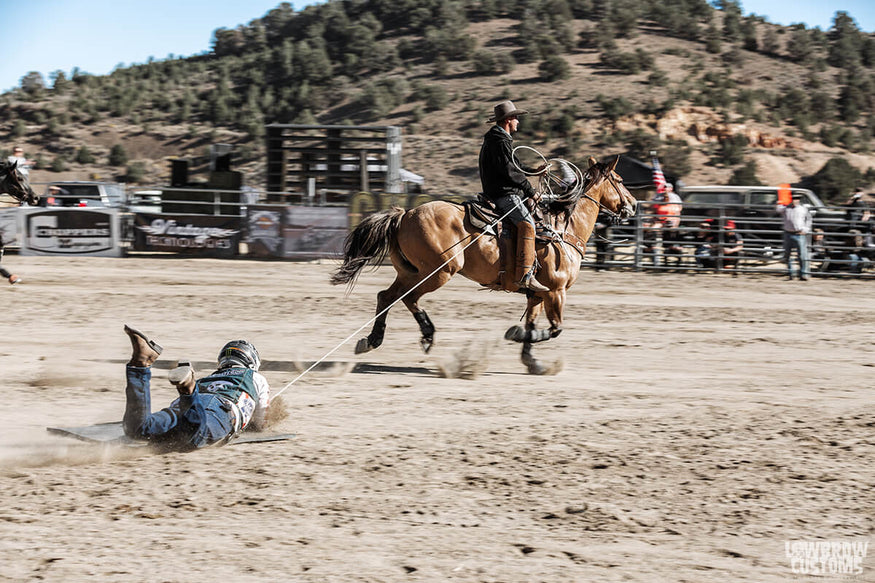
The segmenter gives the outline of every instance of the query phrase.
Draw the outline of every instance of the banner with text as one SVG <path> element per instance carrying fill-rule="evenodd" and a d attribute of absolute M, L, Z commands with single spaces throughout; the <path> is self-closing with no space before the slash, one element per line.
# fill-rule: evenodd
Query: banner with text
<path fill-rule="evenodd" d="M 240 217 L 200 215 L 177 215 L 142 213 L 136 213 L 134 221 L 134 249 L 138 251 L 152 251 L 171 252 L 214 257 L 233 257 L 237 255 L 241 238 L 241 221 Z"/>
<path fill-rule="evenodd" d="M 118 211 L 111 209 L 97 209 L 75 208 L 55 209 L 34 207 L 22 208 L 21 223 L 21 255 L 79 255 L 120 257 L 122 253 L 120 242 L 121 223 Z"/>

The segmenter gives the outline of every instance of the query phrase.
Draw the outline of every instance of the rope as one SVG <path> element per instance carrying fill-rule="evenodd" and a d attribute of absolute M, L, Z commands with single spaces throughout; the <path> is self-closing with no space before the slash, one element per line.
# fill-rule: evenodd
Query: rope
<path fill-rule="evenodd" d="M 395 305 L 452 261 L 483 236 L 486 232 L 492 232 L 494 227 L 512 213 L 516 206 L 514 206 L 503 215 L 490 224 L 487 229 L 480 233 L 452 256 L 394 301 L 388 306 L 362 325 L 305 370 L 272 396 L 271 398 L 277 397 L 303 377 L 355 336 L 381 316 L 387 312 Z M 450 249 L 460 244 L 463 239 L 453 244 Z"/>

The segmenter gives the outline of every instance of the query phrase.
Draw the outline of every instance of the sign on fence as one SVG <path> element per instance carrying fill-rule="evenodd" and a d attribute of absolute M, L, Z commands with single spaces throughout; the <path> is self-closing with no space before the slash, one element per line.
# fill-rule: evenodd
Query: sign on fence
<path fill-rule="evenodd" d="M 290 206 L 285 208 L 283 220 L 283 256 L 287 258 L 298 258 L 302 259 L 332 257 L 341 257 L 343 250 L 343 244 L 348 231 L 348 209 L 344 207 L 316 207 Z"/>
<path fill-rule="evenodd" d="M 241 221 L 240 217 L 201 215 L 180 215 L 136 213 L 134 224 L 134 249 L 138 251 L 153 251 L 172 252 L 217 257 L 233 257 L 237 255 L 241 236 Z"/>
<path fill-rule="evenodd" d="M 247 210 L 247 216 L 248 236 L 246 240 L 248 247 L 248 254 L 259 257 L 281 257 L 283 253 L 283 240 L 282 227 L 283 209 L 275 206 L 268 206 L 248 205 Z"/>
<path fill-rule="evenodd" d="M 24 208 L 21 217 L 21 255 L 75 255 L 120 257 L 122 253 L 120 242 L 120 217 L 116 209 L 96 209 L 74 208 L 60 209 Z"/>
<path fill-rule="evenodd" d="M 20 239 L 18 229 L 18 225 L 19 207 L 5 208 L 0 209 L 0 246 L 20 246 Z"/>

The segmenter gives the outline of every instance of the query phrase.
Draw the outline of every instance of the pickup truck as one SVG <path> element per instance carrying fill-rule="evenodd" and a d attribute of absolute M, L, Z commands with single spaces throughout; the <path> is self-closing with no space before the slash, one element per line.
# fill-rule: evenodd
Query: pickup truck
<path fill-rule="evenodd" d="M 111 207 L 120 208 L 126 206 L 127 200 L 124 184 L 118 183 L 79 181 L 61 181 L 48 184 L 46 191 L 40 199 L 39 205 L 47 207 Z"/>
<path fill-rule="evenodd" d="M 783 245 L 782 220 L 776 209 L 779 187 L 749 186 L 686 186 L 679 193 L 683 202 L 682 221 L 690 230 L 687 235 L 692 236 L 698 219 L 723 217 L 734 221 L 745 242 L 745 254 L 755 255 L 761 254 L 767 257 L 779 252 Z M 792 187 L 792 196 L 801 195 L 802 203 L 811 210 L 813 228 L 828 234 L 847 233 L 850 227 L 844 210 L 828 206 L 811 190 Z"/>
<path fill-rule="evenodd" d="M 684 205 L 683 216 L 691 216 L 718 217 L 723 216 L 734 219 L 740 229 L 781 231 L 781 220 L 776 210 L 779 189 L 775 187 L 735 186 L 689 186 L 682 189 L 679 193 Z M 826 231 L 842 229 L 846 213 L 843 210 L 827 206 L 810 190 L 799 188 L 790 188 L 793 196 L 801 196 L 802 203 L 810 209 L 815 226 L 819 226 Z"/>

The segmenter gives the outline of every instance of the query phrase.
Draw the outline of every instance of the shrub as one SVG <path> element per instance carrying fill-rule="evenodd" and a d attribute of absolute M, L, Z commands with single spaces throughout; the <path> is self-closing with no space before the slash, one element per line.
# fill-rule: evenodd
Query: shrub
<path fill-rule="evenodd" d="M 663 71 L 655 67 L 650 73 L 648 77 L 648 83 L 655 86 L 663 87 L 667 85 L 669 80 L 667 74 Z"/>
<path fill-rule="evenodd" d="M 51 171 L 56 172 L 61 172 L 66 171 L 68 167 L 66 161 L 63 156 L 59 155 L 52 160 L 51 166 Z"/>
<path fill-rule="evenodd" d="M 449 102 L 449 97 L 445 89 L 439 85 L 431 85 L 424 88 L 425 94 L 425 104 L 427 111 L 438 111 L 445 108 Z"/>
<path fill-rule="evenodd" d="M 12 129 L 12 133 L 13 137 L 17 138 L 21 138 L 26 134 L 27 130 L 25 123 L 20 119 L 15 121 Z"/>
<path fill-rule="evenodd" d="M 126 181 L 129 182 L 138 183 L 142 181 L 145 175 L 146 168 L 144 162 L 133 162 L 127 166 L 126 173 Z"/>
<path fill-rule="evenodd" d="M 567 79 L 570 75 L 571 70 L 569 65 L 563 57 L 553 54 L 540 63 L 538 70 L 541 78 L 549 83 L 563 79 Z"/>
<path fill-rule="evenodd" d="M 833 157 L 812 177 L 812 186 L 825 202 L 838 202 L 844 200 L 848 192 L 850 192 L 860 183 L 862 176 L 860 171 L 849 163 L 844 157 Z"/>
<path fill-rule="evenodd" d="M 605 117 L 614 122 L 618 120 L 619 118 L 632 112 L 633 108 L 630 102 L 623 98 L 608 98 L 600 94 L 596 98 L 596 100 L 603 111 Z"/>
<path fill-rule="evenodd" d="M 495 71 L 494 62 L 494 57 L 493 52 L 482 50 L 475 53 L 472 58 L 473 64 L 472 62 L 473 71 L 479 76 L 499 74 Z"/>
<path fill-rule="evenodd" d="M 744 161 L 744 153 L 747 146 L 747 138 L 739 133 L 721 141 L 718 156 L 719 160 L 724 164 L 732 166 L 739 164 Z"/>
<path fill-rule="evenodd" d="M 120 144 L 116 144 L 111 148 L 108 161 L 111 166 L 117 167 L 124 166 L 128 160 L 128 156 L 124 147 Z"/>
<path fill-rule="evenodd" d="M 755 161 L 749 160 L 742 166 L 734 170 L 728 182 L 729 185 L 747 185 L 756 186 L 763 185 L 757 175 L 757 166 Z"/>
<path fill-rule="evenodd" d="M 90 164 L 94 163 L 95 159 L 86 145 L 81 146 L 76 155 L 76 162 L 80 164 Z"/>
<path fill-rule="evenodd" d="M 495 55 L 494 60 L 495 67 L 499 74 L 507 74 L 513 71 L 516 65 L 516 63 L 512 55 L 508 52 L 502 52 Z"/>

